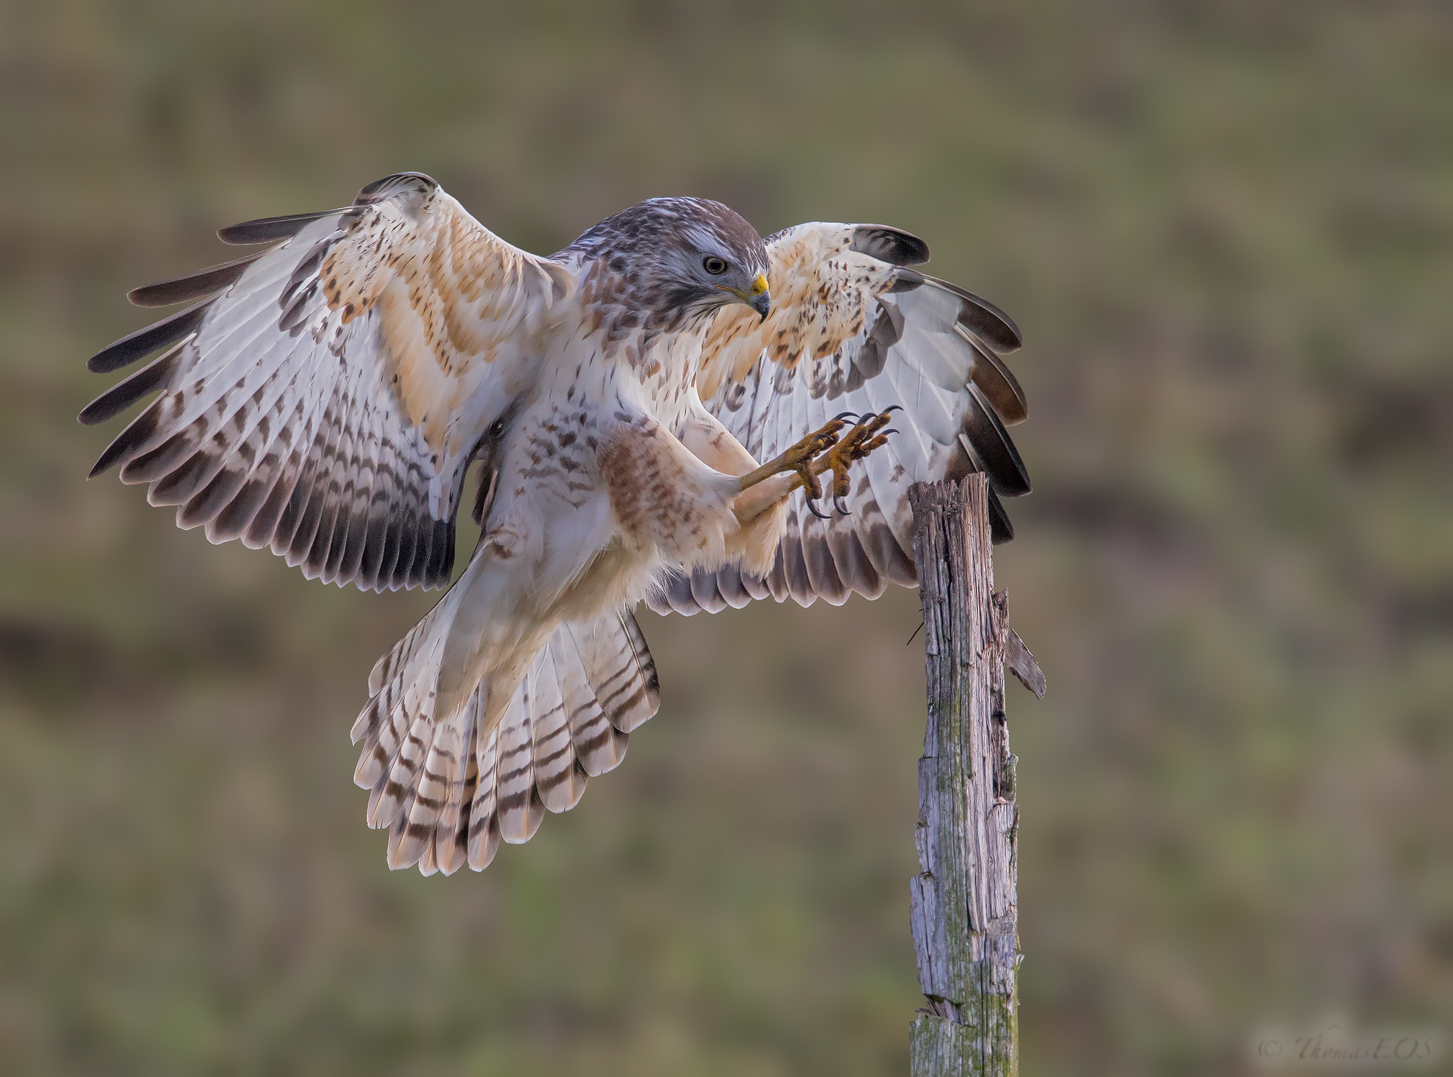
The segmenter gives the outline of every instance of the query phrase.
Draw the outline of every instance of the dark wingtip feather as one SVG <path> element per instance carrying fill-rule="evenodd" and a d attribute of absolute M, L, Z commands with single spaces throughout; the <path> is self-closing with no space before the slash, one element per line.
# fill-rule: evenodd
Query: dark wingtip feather
<path fill-rule="evenodd" d="M 962 325 L 955 325 L 957 334 L 968 343 L 975 355 L 971 375 L 973 382 L 983 391 L 999 417 L 1007 425 L 1014 425 L 1027 419 L 1027 399 L 1017 379 L 1002 359 L 980 343 L 972 332 Z"/>
<path fill-rule="evenodd" d="M 408 579 L 409 570 L 415 556 L 420 534 L 419 518 L 411 511 L 401 524 L 397 554 L 389 579 L 388 585 L 391 590 L 412 588 L 413 584 Z"/>
<path fill-rule="evenodd" d="M 78 421 L 84 425 L 93 425 L 109 420 L 145 396 L 161 387 L 171 376 L 182 348 L 182 344 L 177 344 L 169 351 L 148 365 L 112 387 L 88 404 L 78 415 Z"/>
<path fill-rule="evenodd" d="M 144 411 L 116 436 L 103 452 L 88 474 L 88 478 L 95 478 L 129 456 L 148 441 L 156 432 L 159 422 L 156 402 Z"/>
<path fill-rule="evenodd" d="M 439 520 L 432 520 L 429 525 L 431 529 L 428 558 L 423 567 L 421 583 L 424 589 L 437 588 L 448 581 L 452 564 L 452 552 L 450 539 L 454 530 L 449 521 Z"/>
<path fill-rule="evenodd" d="M 858 225 L 854 231 L 851 250 L 900 266 L 921 264 L 929 261 L 930 253 L 927 244 L 919 237 L 903 230 L 881 225 Z"/>
<path fill-rule="evenodd" d="M 1014 528 L 1002 502 L 993 489 L 989 487 L 987 500 L 991 531 L 991 543 L 996 545 L 1005 543 L 1014 539 Z"/>
<path fill-rule="evenodd" d="M 456 551 L 456 528 L 453 519 L 435 521 L 435 549 L 430 568 L 430 577 L 426 585 L 432 588 L 446 585 L 450 582 Z"/>
<path fill-rule="evenodd" d="M 417 587 L 429 588 L 428 568 L 433 556 L 433 548 L 437 534 L 433 526 L 434 521 L 427 517 L 422 517 L 418 524 L 413 556 L 404 576 L 404 587 L 410 589 Z"/>
<path fill-rule="evenodd" d="M 1004 496 L 1020 496 L 1030 492 L 1031 484 L 1027 471 L 1011 439 L 986 398 L 976 384 L 970 382 L 967 387 L 970 398 L 970 406 L 965 415 L 961 442 L 970 455 L 976 468 L 987 475 L 997 491 Z"/>
<path fill-rule="evenodd" d="M 248 245 L 274 242 L 290 238 L 309 223 L 340 211 L 335 208 L 316 212 L 261 218 L 240 223 L 217 230 L 217 237 L 227 245 Z"/>
<path fill-rule="evenodd" d="M 210 267 L 199 272 L 139 287 L 128 292 L 127 298 L 134 305 L 142 307 L 154 307 L 167 306 L 213 294 L 234 283 L 252 263 L 263 256 L 266 252 L 259 252 L 226 263 Z"/>
<path fill-rule="evenodd" d="M 115 341 L 91 357 L 87 363 L 88 369 L 96 373 L 109 373 L 122 368 L 155 351 L 177 342 L 197 328 L 208 310 L 210 299 L 176 313 L 163 320 L 136 331 Z"/>
<path fill-rule="evenodd" d="M 969 329 L 980 335 L 999 352 L 1012 352 L 1022 346 L 1022 334 L 1013 320 L 1000 308 L 979 296 L 947 281 L 931 277 L 924 277 L 927 281 L 957 296 L 963 301 L 958 320 Z"/>

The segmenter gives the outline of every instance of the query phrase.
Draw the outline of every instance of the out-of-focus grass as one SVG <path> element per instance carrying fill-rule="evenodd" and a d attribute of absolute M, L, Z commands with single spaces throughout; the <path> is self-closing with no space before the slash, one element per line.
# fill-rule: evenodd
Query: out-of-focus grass
<path fill-rule="evenodd" d="M 180 533 L 133 488 L 81 479 L 112 431 L 77 428 L 72 415 L 106 383 L 84 372 L 84 357 L 144 320 L 122 300 L 126 287 L 220 259 L 210 230 L 237 219 L 343 203 L 360 184 L 404 167 L 429 171 L 506 238 L 547 253 L 605 214 L 653 193 L 723 197 L 766 232 L 802 219 L 884 220 L 918 231 L 935 247 L 934 270 L 994 298 L 1021 322 L 1031 422 L 1017 431 L 1037 492 L 1012 508 L 1021 536 L 996 559 L 1016 624 L 1050 674 L 1043 704 L 1011 688 L 1012 743 L 1020 757 L 1022 1016 L 1026 1073 L 1225 1073 L 1244 1069 L 1250 1028 L 1339 1008 L 1363 1020 L 1447 1021 L 1453 996 L 1453 477 L 1450 264 L 1453 246 L 1453 22 L 1438 4 L 1299 4 L 675 5 L 96 4 L 60 1 L 0 11 L 0 1034 L 4 1069 L 28 1073 L 873 1073 L 902 1071 L 916 984 L 905 916 L 923 692 L 914 595 L 805 611 L 771 606 L 684 622 L 642 617 L 664 678 L 662 714 L 633 738 L 628 762 L 482 875 L 427 880 L 383 870 L 383 836 L 365 830 L 346 734 L 372 660 L 429 605 L 427 595 L 364 596 L 309 584 L 266 555 Z"/>

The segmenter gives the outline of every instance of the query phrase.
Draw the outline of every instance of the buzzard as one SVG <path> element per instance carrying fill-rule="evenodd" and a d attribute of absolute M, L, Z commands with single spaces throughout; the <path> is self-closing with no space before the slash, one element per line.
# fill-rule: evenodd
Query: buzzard
<path fill-rule="evenodd" d="M 912 268 L 928 260 L 928 247 L 911 233 L 880 225 L 805 223 L 765 238 L 724 204 L 697 198 L 653 198 L 606 219 L 547 259 L 498 239 L 426 175 L 402 172 L 365 186 L 347 208 L 243 222 L 218 232 L 224 243 L 267 246 L 229 263 L 130 292 L 138 306 L 191 305 L 100 350 L 88 367 L 101 374 L 156 357 L 85 407 L 79 420 L 96 424 L 157 393 L 103 452 L 91 475 L 119 465 L 122 482 L 147 484 L 150 504 L 177 506 L 178 526 L 273 551 L 310 578 L 372 590 L 447 586 L 454 568 L 456 515 L 470 465 L 480 463 L 472 510 L 483 531 L 465 569 L 421 622 L 376 663 L 351 737 L 363 745 L 354 780 L 368 791 L 367 823 L 388 830 L 387 864 L 449 874 L 464 864 L 483 870 L 503 842 L 527 842 L 545 814 L 574 807 L 588 779 L 620 764 L 631 732 L 658 711 L 658 676 L 632 607 L 692 614 L 765 598 L 834 602 L 915 581 L 907 488 L 914 482 L 986 472 L 996 540 L 1013 534 L 998 497 L 1027 493 L 1030 481 L 1004 427 L 1026 417 L 1024 393 L 1000 357 L 1022 343 L 1013 321 L 986 300 Z"/>

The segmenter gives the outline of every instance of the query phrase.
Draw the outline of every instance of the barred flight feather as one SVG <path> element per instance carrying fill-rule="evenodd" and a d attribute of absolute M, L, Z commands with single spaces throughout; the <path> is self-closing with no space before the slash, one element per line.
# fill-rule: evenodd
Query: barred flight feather
<path fill-rule="evenodd" d="M 103 452 L 92 475 L 119 464 L 123 481 L 147 484 L 150 503 L 177 506 L 179 526 L 203 528 L 214 543 L 240 538 L 253 549 L 267 546 L 312 578 L 374 590 L 440 585 L 450 578 L 455 554 L 453 522 L 464 474 L 486 431 L 511 403 L 509 391 L 540 358 L 534 339 L 546 310 L 574 286 L 564 266 L 520 252 L 489 233 L 426 176 L 402 173 L 368 186 L 348 209 L 247 222 L 218 233 L 225 242 L 277 244 L 218 267 L 133 290 L 134 303 L 156 305 L 201 298 L 199 303 L 103 348 L 87 365 L 98 372 L 114 371 L 160 349 L 174 349 L 93 401 L 80 415 L 83 423 L 103 422 L 154 391 L 160 394 Z M 439 253 L 461 245 L 468 248 L 468 263 Z M 406 279 L 412 283 L 402 303 L 390 288 Z M 451 332 L 422 331 L 448 317 Z"/>

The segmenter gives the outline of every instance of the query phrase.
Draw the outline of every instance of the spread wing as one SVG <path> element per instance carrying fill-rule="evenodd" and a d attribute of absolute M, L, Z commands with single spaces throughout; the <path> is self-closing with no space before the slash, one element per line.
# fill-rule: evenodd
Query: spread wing
<path fill-rule="evenodd" d="M 486 445 L 488 431 L 533 379 L 541 336 L 574 283 L 567 268 L 512 247 L 492 234 L 428 177 L 406 172 L 370 184 L 344 209 L 248 222 L 218 232 L 227 244 L 273 243 L 268 249 L 194 275 L 136 289 L 129 297 L 142 307 L 200 301 L 107 347 L 88 361 L 93 372 L 112 372 L 159 351 L 159 356 L 88 405 L 79 418 L 85 424 L 107 420 L 153 392 L 160 393 L 103 452 L 91 475 L 120 464 L 122 481 L 149 484 L 148 501 L 176 507 L 179 527 L 203 527 L 214 544 L 238 538 L 251 548 L 267 546 L 312 577 L 376 590 L 447 583 L 454 557 L 454 520 L 467 465 Z"/>
<path fill-rule="evenodd" d="M 849 515 L 820 520 L 807 511 L 801 492 L 794 494 L 774 567 L 764 579 L 745 575 L 735 566 L 673 578 L 650 604 L 659 612 L 713 611 L 770 595 L 808 605 L 820 596 L 837 605 L 853 591 L 875 598 L 889 582 L 916 584 L 912 553 L 913 519 L 906 492 L 913 483 L 986 472 L 995 542 L 1013 537 L 1000 497 L 1027 494 L 1030 480 L 1005 428 L 1027 416 L 1023 391 L 1000 357 L 1022 343 L 1017 326 L 996 307 L 968 292 L 909 268 L 928 259 L 926 244 L 907 233 L 880 226 L 812 223 L 796 226 L 768 239 L 772 310 L 765 322 L 741 305 L 724 308 L 709 331 L 697 386 L 702 401 L 758 461 L 767 461 L 841 412 L 877 412 L 898 404 L 888 445 L 854 466 Z"/>

